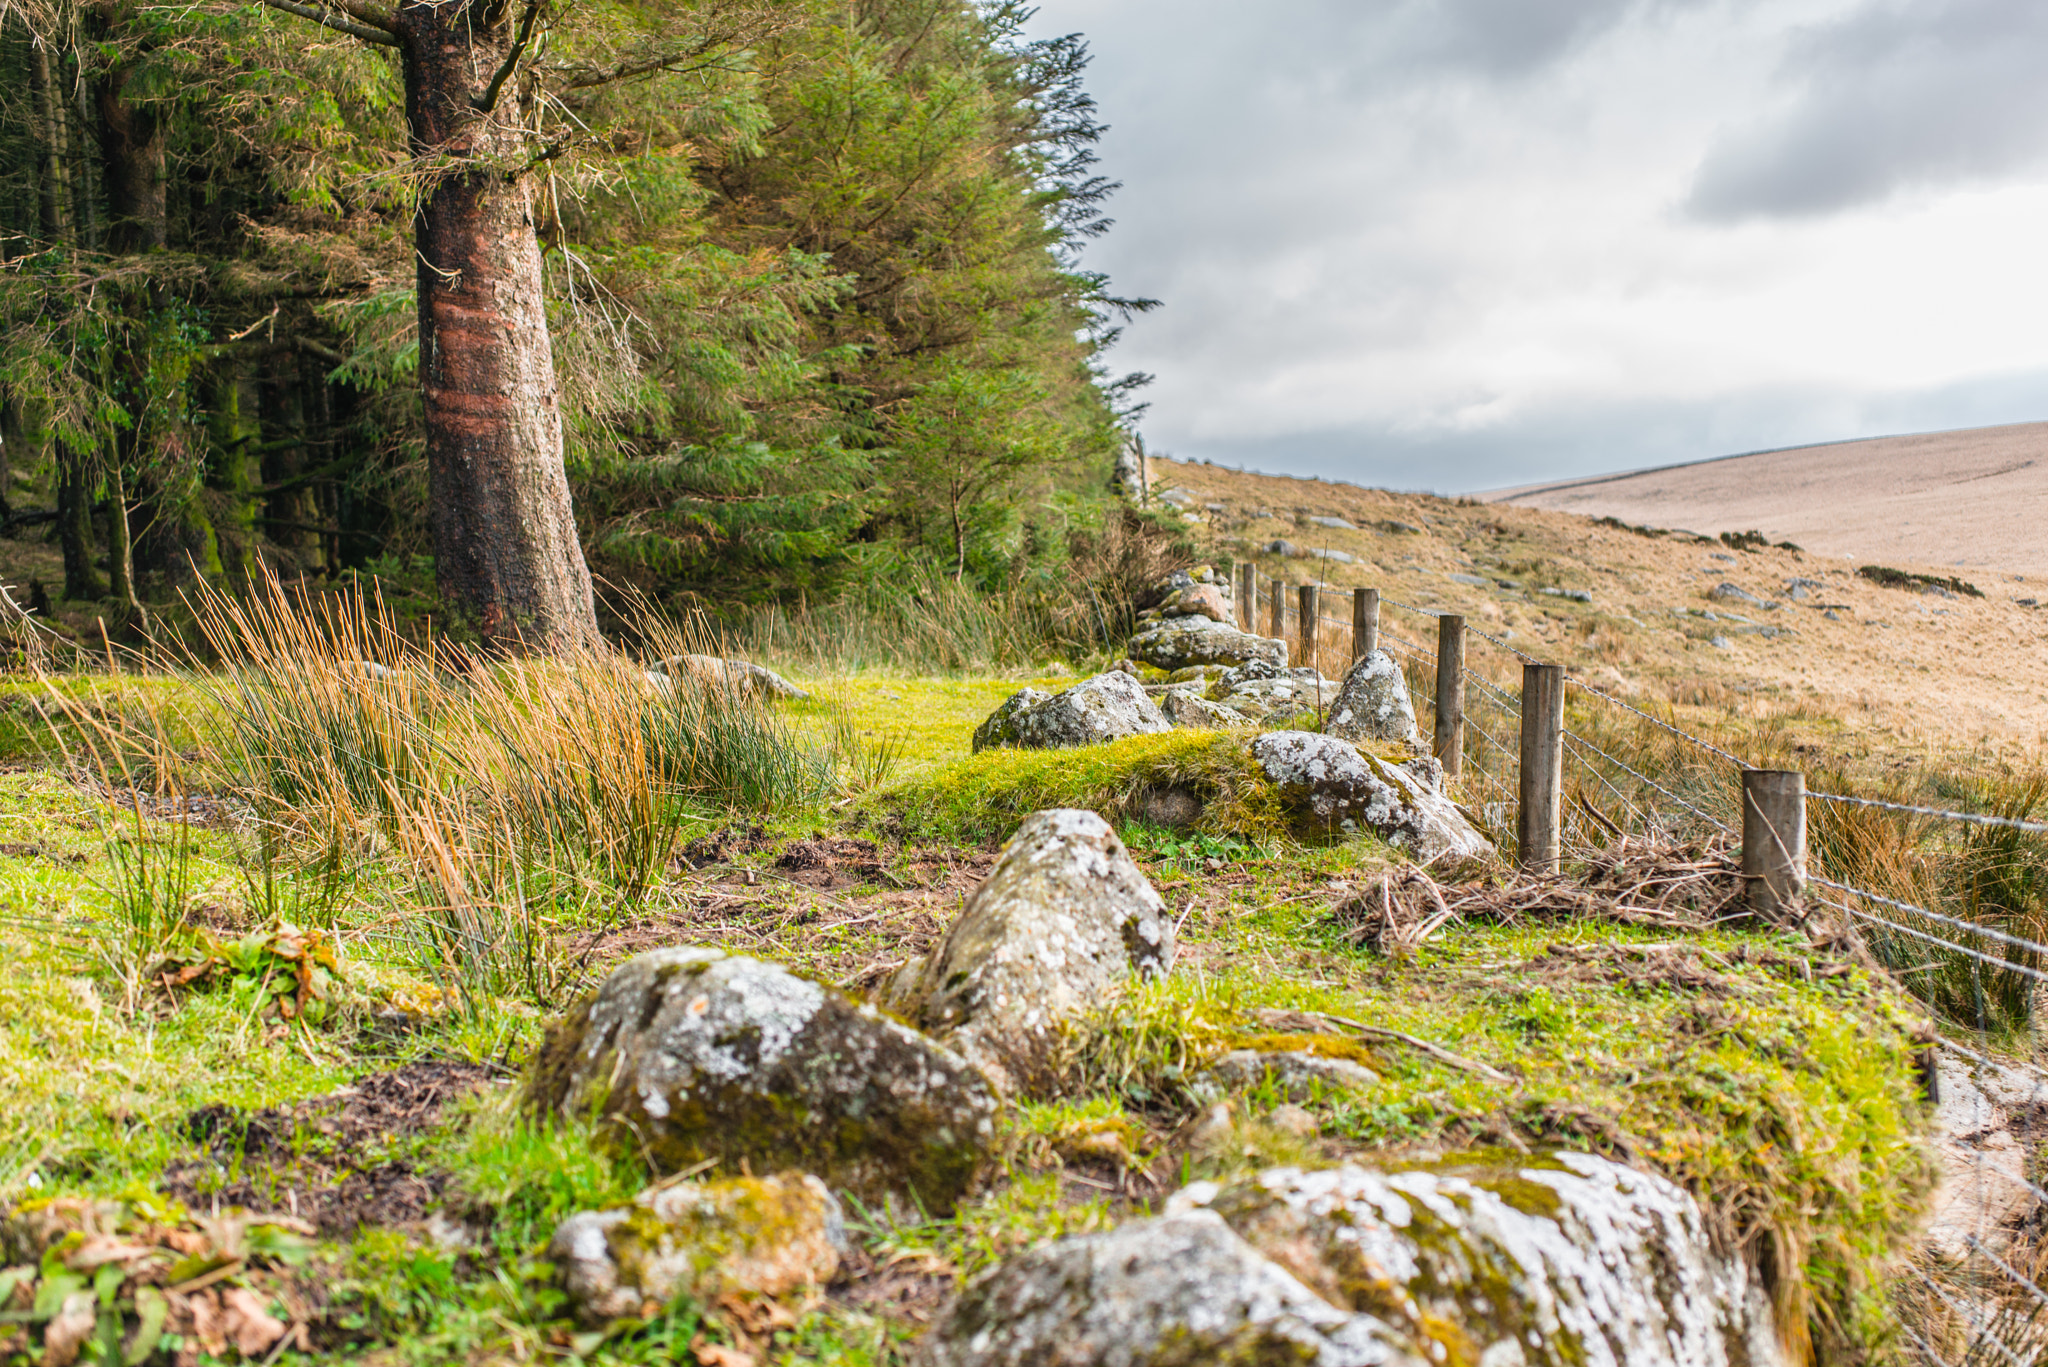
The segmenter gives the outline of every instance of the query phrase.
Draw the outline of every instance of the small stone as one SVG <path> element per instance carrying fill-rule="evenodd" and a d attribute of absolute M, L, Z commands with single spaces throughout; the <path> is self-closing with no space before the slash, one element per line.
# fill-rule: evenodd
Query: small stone
<path fill-rule="evenodd" d="M 1356 525 L 1341 517 L 1335 516 L 1316 516 L 1308 519 L 1311 524 L 1321 527 L 1340 530 L 1357 530 Z"/>
<path fill-rule="evenodd" d="M 1155 496 L 1161 501 L 1182 507 L 1195 505 L 1201 501 L 1198 495 L 1184 488 L 1173 488 L 1161 492 Z"/>
<path fill-rule="evenodd" d="M 1330 703 L 1325 732 L 1352 742 L 1374 741 L 1419 746 L 1420 735 L 1408 689 L 1398 663 L 1387 651 L 1375 649 L 1354 663 Z"/>
<path fill-rule="evenodd" d="M 749 662 L 699 654 L 684 654 L 664 658 L 658 668 L 671 678 L 689 677 L 704 686 L 729 689 L 747 697 L 789 699 L 804 699 L 810 696 L 773 671 Z"/>
<path fill-rule="evenodd" d="M 790 1172 L 778 1176 L 684 1183 L 645 1190 L 628 1206 L 573 1214 L 559 1226 L 547 1250 L 579 1319 L 588 1325 L 638 1315 L 646 1302 L 667 1305 L 681 1294 L 708 1305 L 722 1295 L 779 1297 L 802 1288 L 822 1286 L 832 1278 L 849 1247 L 840 1206 L 826 1185 L 810 1174 Z"/>
<path fill-rule="evenodd" d="M 1160 699 L 1160 709 L 1175 726 L 1192 729 L 1227 729 L 1251 724 L 1251 718 L 1229 706 L 1207 700 L 1192 687 L 1171 689 Z"/>
<path fill-rule="evenodd" d="M 900 972 L 887 993 L 889 1008 L 920 1023 L 1005 1083 L 1027 1083 L 1040 1069 L 1053 1032 L 1064 1021 L 1106 999 L 1133 976 L 1156 977 L 1167 971 L 1174 954 L 1173 930 L 1163 902 L 1108 823 L 1092 811 L 1056 808 L 1028 816 L 929 958 Z"/>
<path fill-rule="evenodd" d="M 1293 1103 L 1309 1099 L 1317 1091 L 1360 1091 L 1376 1086 L 1380 1078 L 1372 1070 L 1350 1060 L 1326 1057 L 1303 1051 L 1264 1052 L 1251 1050 L 1232 1050 L 1217 1059 L 1195 1076 L 1196 1083 L 1208 1082 L 1225 1091 L 1238 1091 L 1271 1082 Z"/>
<path fill-rule="evenodd" d="M 1264 549 L 1266 553 L 1290 558 L 1299 556 L 1300 552 L 1294 544 L 1284 539 L 1275 539 L 1265 545 Z"/>
<path fill-rule="evenodd" d="M 1232 618 L 1230 604 L 1220 589 L 1214 584 L 1194 584 L 1178 592 L 1161 607 L 1162 618 L 1197 616 L 1228 624 Z"/>
<path fill-rule="evenodd" d="M 913 1202 L 933 1211 L 949 1210 L 980 1176 L 993 1135 L 994 1096 L 984 1080 L 961 1056 L 834 989 L 796 976 L 775 965 L 709 948 L 674 946 L 630 958 L 548 1031 L 528 1083 L 525 1103 L 534 1110 L 596 1119 L 600 1142 L 634 1152 L 660 1172 L 675 1172 L 713 1158 L 735 1171 L 744 1163 L 761 1170 L 801 1169 L 866 1202 Z"/>
<path fill-rule="evenodd" d="M 1730 582 L 1722 582 L 1708 592 L 1707 597 L 1714 601 L 1728 603 L 1762 604 L 1763 600 Z"/>
<path fill-rule="evenodd" d="M 1314 1115 L 1299 1105 L 1287 1103 L 1274 1108 L 1266 1117 L 1268 1125 L 1281 1134 L 1298 1139 L 1314 1138 L 1320 1131 L 1320 1123 Z"/>
<path fill-rule="evenodd" d="M 1710 644 L 1713 648 L 1721 650 L 1729 650 L 1733 648 L 1733 641 L 1726 635 L 1716 635 L 1711 638 Z"/>
<path fill-rule="evenodd" d="M 1461 573 L 1449 573 L 1446 577 L 1452 581 L 1464 585 L 1480 587 L 1492 587 L 1491 581 L 1484 577 Z"/>

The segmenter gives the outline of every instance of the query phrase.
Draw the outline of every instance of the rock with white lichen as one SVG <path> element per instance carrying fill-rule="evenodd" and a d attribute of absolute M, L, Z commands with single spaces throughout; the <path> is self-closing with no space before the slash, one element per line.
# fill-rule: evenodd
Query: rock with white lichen
<path fill-rule="evenodd" d="M 1327 1170 L 1274 1169 L 1228 1187 L 1196 1181 L 1174 1195 L 1162 1216 L 1130 1222 L 1107 1234 L 1065 1238 L 1016 1254 L 970 1283 L 922 1347 L 926 1367 L 1188 1367 L 1192 1364 L 1313 1364 L 1317 1367 L 1409 1367 L 1450 1361 L 1496 1367 L 1779 1367 L 1789 1359 L 1777 1336 L 1768 1295 L 1741 1255 L 1716 1252 L 1694 1198 L 1667 1180 L 1592 1156 L 1565 1154 L 1524 1163 L 1477 1163 L 1382 1173 L 1348 1165 Z"/>
<path fill-rule="evenodd" d="M 1023 1084 L 1036 1075 L 1059 1025 L 1110 996 L 1132 977 L 1157 977 L 1170 967 L 1174 952 L 1173 929 L 1163 902 L 1108 823 L 1092 811 L 1053 808 L 1026 818 L 932 954 L 901 969 L 886 992 L 885 1005 L 934 1034 L 1004 1083 Z"/>
<path fill-rule="evenodd" d="M 674 1172 L 714 1158 L 728 1171 L 801 1169 L 866 1202 L 917 1202 L 930 1211 L 948 1211 L 980 1174 L 993 1134 L 995 1097 L 987 1081 L 963 1057 L 842 993 L 755 959 L 706 948 L 671 946 L 625 962 L 547 1034 L 528 1084 L 527 1104 L 549 1112 L 594 1118 L 602 1140 L 641 1156 L 659 1171 Z"/>
<path fill-rule="evenodd" d="M 1317 1094 L 1364 1090 L 1376 1085 L 1380 1077 L 1370 1069 L 1349 1059 L 1330 1057 L 1303 1051 L 1261 1051 L 1244 1049 L 1225 1052 L 1190 1079 L 1190 1090 L 1199 1099 L 1207 1101 L 1225 1093 L 1269 1084 L 1292 1103 L 1310 1099 Z"/>
<path fill-rule="evenodd" d="M 573 1214 L 558 1227 L 547 1251 L 578 1318 L 591 1325 L 632 1316 L 651 1318 L 681 1294 L 708 1305 L 721 1296 L 780 1296 L 829 1283 L 849 1247 L 839 1202 L 816 1176 L 790 1171 L 776 1176 L 679 1183 L 647 1189 L 626 1206 Z"/>
<path fill-rule="evenodd" d="M 1359 659 L 1347 673 L 1335 697 L 1330 702 L 1324 730 L 1329 734 L 1352 742 L 1382 742 L 1419 746 L 1420 735 L 1407 686 L 1398 662 L 1384 650 L 1374 650 Z"/>
<path fill-rule="evenodd" d="M 1423 776 L 1401 765 L 1393 764 L 1336 737 L 1313 732 L 1281 730 L 1253 740 L 1252 753 L 1288 808 L 1296 833 L 1304 839 L 1335 840 L 1370 830 L 1421 860 L 1493 859 L 1498 853 L 1447 796 L 1428 785 Z"/>
<path fill-rule="evenodd" d="M 1130 638 L 1127 648 L 1133 659 L 1170 671 L 1198 665 L 1238 666 L 1254 659 L 1278 666 L 1286 665 L 1288 648 L 1286 641 L 1250 635 L 1223 621 L 1200 615 L 1166 617 L 1146 627 Z"/>
<path fill-rule="evenodd" d="M 1158 704 L 1162 713 L 1177 727 L 1196 729 L 1226 729 L 1250 724 L 1250 718 L 1230 707 L 1213 702 L 1202 696 L 1198 684 L 1171 689 L 1162 696 Z"/>
<path fill-rule="evenodd" d="M 1128 673 L 1112 671 L 1085 680 L 1055 695 L 1027 688 L 1005 700 L 977 730 L 972 741 L 975 753 L 988 748 L 1069 748 L 1170 730 L 1172 725 L 1146 694 L 1142 685 Z"/>

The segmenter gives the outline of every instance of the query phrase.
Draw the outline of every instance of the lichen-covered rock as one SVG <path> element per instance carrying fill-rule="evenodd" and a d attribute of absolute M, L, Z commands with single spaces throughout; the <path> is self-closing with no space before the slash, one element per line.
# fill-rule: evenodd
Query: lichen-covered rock
<path fill-rule="evenodd" d="M 930 957 L 900 972 L 887 993 L 889 1007 L 918 1022 L 1005 1083 L 1023 1084 L 1041 1067 L 1050 1033 L 1064 1020 L 1104 1000 L 1134 974 L 1149 977 L 1165 973 L 1173 958 L 1175 938 L 1163 902 L 1106 821 L 1092 811 L 1054 808 L 1027 817 Z"/>
<path fill-rule="evenodd" d="M 1493 859 L 1497 853 L 1491 843 L 1470 824 L 1454 803 L 1407 771 L 1334 736 L 1302 731 L 1280 731 L 1261 736 L 1252 742 L 1252 753 L 1289 807 L 1297 834 L 1306 839 L 1332 840 L 1370 829 L 1420 859 Z"/>
<path fill-rule="evenodd" d="M 1240 1235 L 1331 1303 L 1374 1318 L 1436 1359 L 1546 1367 L 1770 1367 L 1784 1362 L 1764 1287 L 1741 1257 L 1716 1254 L 1694 1198 L 1667 1180 L 1590 1155 L 1561 1154 L 1545 1161 L 1378 1173 L 1350 1165 L 1322 1171 L 1276 1169 L 1224 1190 L 1197 1182 L 1176 1195 L 1168 1211 L 1209 1208 Z"/>
<path fill-rule="evenodd" d="M 975 731 L 974 750 L 997 746 L 1020 748 L 1066 748 L 1100 743 L 1135 735 L 1168 731 L 1172 726 L 1133 676 L 1119 670 L 1091 677 L 1059 693 L 1027 700 L 1026 695 L 1039 692 L 1029 688 L 1007 700 Z"/>
<path fill-rule="evenodd" d="M 1153 624 L 1131 637 L 1126 648 L 1134 659 L 1170 671 L 1197 665 L 1240 665 L 1250 660 L 1261 660 L 1279 667 L 1286 664 L 1288 647 L 1285 641 L 1253 636 L 1220 621 L 1201 616 L 1170 617 Z"/>
<path fill-rule="evenodd" d="M 1330 706 L 1324 731 L 1348 741 L 1385 742 L 1418 746 L 1421 742 L 1410 695 L 1398 663 L 1385 651 L 1373 650 L 1352 665 Z"/>
<path fill-rule="evenodd" d="M 660 672 L 672 678 L 690 678 L 705 686 L 728 689 L 746 697 L 796 699 L 808 698 L 809 694 L 795 686 L 774 671 L 749 662 L 699 654 L 681 654 L 663 659 L 658 666 Z"/>
<path fill-rule="evenodd" d="M 1175 726 L 1194 729 L 1225 729 L 1249 724 L 1250 718 L 1230 707 L 1212 702 L 1201 696 L 1196 687 L 1170 688 L 1159 701 L 1160 710 Z"/>
<path fill-rule="evenodd" d="M 1026 687 L 1008 698 L 982 722 L 973 734 L 971 744 L 974 754 L 990 748 L 1017 748 L 1020 744 L 1016 723 L 1017 717 L 1049 699 L 1053 695 L 1038 688 Z"/>
<path fill-rule="evenodd" d="M 1162 618 L 1197 616 L 1228 624 L 1232 619 L 1231 605 L 1220 586 L 1213 584 L 1192 584 L 1177 591 L 1160 608 Z"/>
<path fill-rule="evenodd" d="M 1195 1367 L 1202 1365 L 1312 1364 L 1316 1367 L 1423 1367 L 1425 1360 L 1404 1350 L 1388 1327 L 1371 1317 L 1338 1308 L 1250 1246 L 1212 1213 L 1194 1209 L 1172 1216 L 1134 1221 L 1104 1234 L 1064 1238 L 1014 1255 L 967 1286 L 947 1316 L 927 1335 L 921 1350 L 924 1367 Z"/>
<path fill-rule="evenodd" d="M 1304 1051 L 1259 1051 L 1247 1049 L 1229 1051 L 1211 1063 L 1191 1080 L 1191 1090 L 1200 1098 L 1272 1083 L 1289 1101 L 1300 1102 L 1317 1092 L 1358 1091 L 1374 1086 L 1380 1080 L 1375 1072 L 1349 1059 L 1327 1057 Z"/>
<path fill-rule="evenodd" d="M 805 1170 L 867 1202 L 916 1199 L 928 1210 L 947 1210 L 979 1175 L 993 1131 L 994 1095 L 983 1077 L 957 1054 L 844 994 L 760 961 L 707 948 L 671 946 L 632 958 L 551 1029 L 536 1061 L 526 1098 L 535 1109 L 595 1117 L 606 1140 L 642 1156 L 659 1171 L 672 1172 L 715 1158 L 731 1170 Z"/>
<path fill-rule="evenodd" d="M 591 1325 L 627 1316 L 647 1316 L 685 1294 L 706 1305 L 721 1295 L 781 1296 L 801 1288 L 822 1286 L 831 1279 L 849 1248 L 839 1202 L 816 1176 L 790 1171 L 777 1176 L 682 1183 L 643 1191 L 629 1206 L 573 1214 L 558 1227 L 547 1251 L 578 1318 Z"/>

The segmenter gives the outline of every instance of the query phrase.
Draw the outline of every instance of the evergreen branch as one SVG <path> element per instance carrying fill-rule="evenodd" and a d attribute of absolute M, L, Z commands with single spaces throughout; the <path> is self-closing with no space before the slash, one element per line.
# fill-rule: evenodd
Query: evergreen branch
<path fill-rule="evenodd" d="M 514 42 L 505 60 L 497 71 L 481 96 L 472 97 L 471 104 L 478 112 L 489 113 L 494 109 L 505 83 L 509 79 L 522 56 L 531 37 L 542 6 L 542 0 L 528 0 L 517 27 Z"/>
<path fill-rule="evenodd" d="M 390 23 L 362 5 L 314 4 L 302 3 L 298 0 L 262 0 L 271 7 L 305 19 L 372 44 L 396 47 L 399 41 Z"/>

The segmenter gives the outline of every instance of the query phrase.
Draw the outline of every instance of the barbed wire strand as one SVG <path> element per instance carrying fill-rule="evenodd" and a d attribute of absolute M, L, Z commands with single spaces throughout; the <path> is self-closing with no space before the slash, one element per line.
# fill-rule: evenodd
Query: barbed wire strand
<path fill-rule="evenodd" d="M 1910 1337 L 1926 1359 L 1937 1367 L 1953 1367 L 1917 1331 L 1901 1321 L 1898 1327 Z"/>
<path fill-rule="evenodd" d="M 2035 1282 L 2017 1269 L 2008 1264 L 1973 1235 L 1965 1234 L 1965 1240 L 1970 1246 L 1997 1267 L 2010 1279 L 2026 1289 L 2042 1307 L 2048 1308 L 2048 1292 L 2044 1292 Z"/>
<path fill-rule="evenodd" d="M 1635 802 L 1620 791 L 1613 782 L 1598 770 L 1586 756 L 1584 746 L 1576 735 L 1566 732 L 1563 738 L 1572 749 L 1579 763 L 1625 806 L 1639 817 L 1648 817 Z"/>
<path fill-rule="evenodd" d="M 1909 1265 L 1907 1270 L 1937 1295 L 1947 1306 L 1973 1329 L 1975 1336 L 1966 1352 L 1966 1360 L 1978 1342 L 1988 1342 L 2014 1367 L 2033 1367 L 2020 1359 L 1991 1333 L 1992 1321 L 1957 1303 L 1936 1283 L 1919 1269 Z"/>
<path fill-rule="evenodd" d="M 1959 822 L 1992 827 L 2009 828 L 2036 834 L 2048 833 L 2048 822 L 2038 822 L 1981 813 L 1974 813 L 1808 790 L 1804 796 L 1810 799 L 1938 817 Z"/>
<path fill-rule="evenodd" d="M 1972 933 L 1993 941 L 2048 956 L 2048 945 L 2016 936 L 1975 922 L 1953 917 L 1907 902 L 1872 893 L 1816 875 L 1809 874 L 1808 881 L 1924 917 L 1930 920 Z"/>
<path fill-rule="evenodd" d="M 2000 969 L 2009 971 L 2043 982 L 2048 982 L 2048 974 L 2027 965 L 1991 956 L 1966 946 L 1918 931 L 1912 928 L 1857 909 L 1824 896 L 1820 901 L 1850 914 L 1854 918 L 1898 932 L 1948 950 L 1968 956 Z"/>
<path fill-rule="evenodd" d="M 1616 757 L 1609 754 L 1596 745 L 1575 733 L 1568 733 L 1575 742 L 1592 750 L 1610 763 L 1712 825 L 1724 833 L 1733 834 L 1733 829 L 1726 823 L 1706 812 Z"/>
<path fill-rule="evenodd" d="M 1634 714 L 1673 734 L 1734 764 L 1738 769 L 1747 770 L 1754 767 L 1734 754 L 1714 744 L 1607 693 L 1575 676 L 1567 674 L 1565 680 L 1567 684 L 1578 687 L 1583 691 Z"/>

